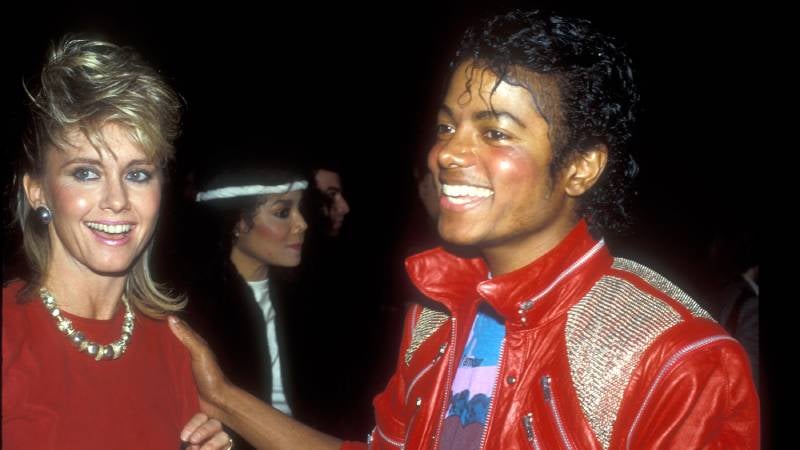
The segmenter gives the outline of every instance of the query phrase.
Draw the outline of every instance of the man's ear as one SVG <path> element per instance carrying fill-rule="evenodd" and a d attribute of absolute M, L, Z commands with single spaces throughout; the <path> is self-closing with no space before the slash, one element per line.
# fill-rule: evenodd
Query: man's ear
<path fill-rule="evenodd" d="M 40 180 L 32 177 L 26 173 L 23 177 L 23 186 L 29 206 L 34 209 L 40 206 L 47 205 L 47 201 L 44 197 L 44 191 Z"/>
<path fill-rule="evenodd" d="M 566 194 L 572 197 L 577 197 L 582 195 L 590 189 L 597 181 L 602 174 L 606 166 L 608 157 L 608 147 L 604 144 L 597 144 L 587 151 L 577 153 L 567 169 L 564 186 Z"/>

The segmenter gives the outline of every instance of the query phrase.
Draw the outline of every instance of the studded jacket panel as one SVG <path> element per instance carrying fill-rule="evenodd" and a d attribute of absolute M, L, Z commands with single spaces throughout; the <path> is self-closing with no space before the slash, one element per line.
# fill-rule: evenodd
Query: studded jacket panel
<path fill-rule="evenodd" d="M 449 401 L 451 383 L 480 301 L 486 301 L 506 319 L 506 336 L 495 395 L 491 406 L 483 449 L 548 449 L 759 448 L 758 401 L 744 350 L 689 297 L 658 274 L 631 261 L 612 258 L 602 242 L 592 239 L 582 221 L 558 246 L 528 266 L 514 272 L 490 279 L 481 259 L 461 259 L 439 248 L 408 258 L 407 269 L 416 286 L 436 304 L 409 308 L 397 369 L 385 390 L 374 399 L 376 425 L 366 445 L 374 449 L 438 449 L 440 432 Z M 345 443 L 343 448 L 364 448 L 364 444 Z"/>

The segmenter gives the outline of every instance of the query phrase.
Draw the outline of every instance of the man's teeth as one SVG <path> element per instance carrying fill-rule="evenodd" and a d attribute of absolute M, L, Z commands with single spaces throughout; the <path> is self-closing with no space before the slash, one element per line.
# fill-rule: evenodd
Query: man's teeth
<path fill-rule="evenodd" d="M 487 198 L 493 195 L 493 191 L 489 189 L 485 188 L 468 185 L 456 185 L 442 184 L 442 193 L 446 196 L 450 197 L 450 201 L 456 203 L 465 203 L 470 200 L 467 198 L 453 198 L 456 197 L 468 197 L 472 198 L 476 197 L 483 198 Z"/>
<path fill-rule="evenodd" d="M 90 222 L 85 223 L 89 228 L 110 234 L 119 234 L 126 233 L 130 231 L 133 225 L 127 224 L 120 224 L 112 225 Z"/>

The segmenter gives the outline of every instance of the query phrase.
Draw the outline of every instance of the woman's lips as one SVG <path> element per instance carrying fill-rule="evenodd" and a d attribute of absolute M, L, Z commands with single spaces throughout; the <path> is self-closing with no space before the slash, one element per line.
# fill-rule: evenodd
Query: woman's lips
<path fill-rule="evenodd" d="M 111 234 L 103 232 L 98 230 L 90 229 L 91 232 L 95 239 L 102 243 L 106 245 L 113 246 L 121 246 L 127 244 L 131 239 L 131 232 L 124 233 L 118 234 Z"/>

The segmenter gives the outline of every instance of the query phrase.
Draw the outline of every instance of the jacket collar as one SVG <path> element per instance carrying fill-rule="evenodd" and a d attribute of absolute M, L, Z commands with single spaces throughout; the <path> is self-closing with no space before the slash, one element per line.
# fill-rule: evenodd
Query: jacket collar
<path fill-rule="evenodd" d="M 594 281 L 599 270 L 603 270 L 610 266 L 612 259 L 603 241 L 596 241 L 589 233 L 587 224 L 582 219 L 557 246 L 526 266 L 512 272 L 490 279 L 487 267 L 482 258 L 462 258 L 440 247 L 409 257 L 406 261 L 406 269 L 412 281 L 423 294 L 441 303 L 454 313 L 459 313 L 465 308 L 471 308 L 480 299 L 484 299 L 509 322 L 517 322 L 522 325 L 533 326 L 565 312 L 568 306 L 578 300 L 565 292 L 585 287 L 587 277 Z"/>

